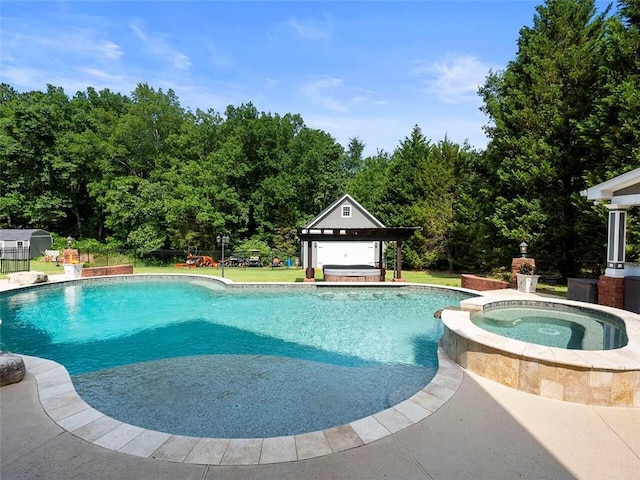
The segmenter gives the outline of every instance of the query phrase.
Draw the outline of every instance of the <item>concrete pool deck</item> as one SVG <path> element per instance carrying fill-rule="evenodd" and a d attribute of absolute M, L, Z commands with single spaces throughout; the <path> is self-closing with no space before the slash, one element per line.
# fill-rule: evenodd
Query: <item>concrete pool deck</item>
<path fill-rule="evenodd" d="M 590 406 L 544 398 L 514 390 L 454 366 L 461 381 L 452 397 L 426 418 L 365 445 L 310 459 L 264 465 L 228 466 L 187 463 L 140 457 L 106 448 L 83 439 L 58 425 L 44 407 L 35 372 L 29 371 L 22 382 L 0 388 L 0 478 L 5 479 L 147 479 L 281 479 L 285 478 L 306 479 L 459 479 L 562 478 L 605 479 L 634 478 L 640 470 L 640 409 Z"/>
<path fill-rule="evenodd" d="M 595 407 L 543 398 L 517 391 L 464 371 L 462 382 L 456 393 L 437 411 L 420 422 L 366 445 L 324 456 L 301 461 L 251 466 L 216 466 L 180 463 L 139 457 L 106 449 L 77 437 L 60 427 L 46 414 L 39 400 L 34 374 L 28 373 L 22 382 L 0 388 L 0 476 L 5 480 L 30 479 L 171 479 L 346 479 L 463 479 L 467 478 L 488 479 L 528 478 L 533 479 L 611 479 L 634 478 L 640 470 L 640 410 L 631 408 Z"/>

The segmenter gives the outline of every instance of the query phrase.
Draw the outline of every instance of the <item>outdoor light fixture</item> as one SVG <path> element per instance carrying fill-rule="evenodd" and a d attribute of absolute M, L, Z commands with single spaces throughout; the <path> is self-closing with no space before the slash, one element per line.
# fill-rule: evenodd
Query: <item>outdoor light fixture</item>
<path fill-rule="evenodd" d="M 523 241 L 523 242 L 519 244 L 519 248 L 521 255 L 522 258 L 525 258 L 527 253 L 528 245 L 527 243 Z"/>
<path fill-rule="evenodd" d="M 71 249 L 73 240 L 73 239 L 70 235 L 66 238 L 68 249 Z"/>
<path fill-rule="evenodd" d="M 227 245 L 228 246 L 230 238 L 228 235 L 217 235 L 216 240 L 218 245 L 221 246 L 221 260 L 222 270 L 221 274 L 224 279 L 224 255 L 225 245 Z"/>

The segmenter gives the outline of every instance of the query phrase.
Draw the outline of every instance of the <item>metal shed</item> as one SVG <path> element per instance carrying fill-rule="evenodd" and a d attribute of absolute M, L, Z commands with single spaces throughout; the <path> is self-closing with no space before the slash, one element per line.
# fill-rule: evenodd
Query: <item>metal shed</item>
<path fill-rule="evenodd" d="M 44 255 L 46 249 L 49 249 L 53 242 L 52 236 L 49 232 L 39 229 L 0 229 L 0 258 L 9 259 L 32 259 Z"/>

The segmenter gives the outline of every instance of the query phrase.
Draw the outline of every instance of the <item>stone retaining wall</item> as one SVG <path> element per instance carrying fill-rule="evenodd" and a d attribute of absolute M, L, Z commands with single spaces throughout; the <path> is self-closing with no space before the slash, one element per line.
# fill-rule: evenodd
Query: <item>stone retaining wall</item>
<path fill-rule="evenodd" d="M 440 343 L 449 357 L 461 366 L 481 376 L 518 390 L 537 395 L 558 400 L 601 406 L 636 407 L 640 406 L 640 371 L 636 370 L 625 371 L 557 364 L 525 355 L 518 355 L 500 350 L 466 338 L 445 326 L 444 333 Z"/>

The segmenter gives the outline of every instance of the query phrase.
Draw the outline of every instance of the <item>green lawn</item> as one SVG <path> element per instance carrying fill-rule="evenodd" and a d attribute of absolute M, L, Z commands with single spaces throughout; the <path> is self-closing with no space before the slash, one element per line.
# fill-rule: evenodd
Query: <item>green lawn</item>
<path fill-rule="evenodd" d="M 304 278 L 304 270 L 300 268 L 289 268 L 282 267 L 273 269 L 268 267 L 261 268 L 227 267 L 225 271 L 225 277 L 236 282 L 302 282 Z M 403 270 L 402 275 L 407 282 L 457 287 L 461 286 L 460 275 L 437 271 L 413 271 Z M 138 266 L 133 268 L 135 274 L 156 273 L 187 273 L 214 276 L 221 276 L 222 272 L 220 268 L 201 267 L 192 269 L 169 266 L 164 267 Z M 35 260 L 31 261 L 31 270 L 44 272 L 49 275 L 63 274 L 64 270 L 61 265 L 56 268 L 55 263 L 50 263 Z M 566 285 L 551 285 L 539 284 L 537 293 L 566 297 L 567 289 Z M 322 271 L 316 271 L 316 281 L 322 281 Z M 393 272 L 387 272 L 387 282 L 391 281 Z M 6 278 L 6 275 L 1 275 L 0 278 Z"/>
<path fill-rule="evenodd" d="M 304 281 L 305 271 L 300 268 L 261 268 L 227 267 L 225 271 L 225 278 L 238 282 L 300 282 Z M 460 276 L 438 272 L 425 272 L 403 271 L 403 277 L 409 282 L 426 283 L 449 286 L 460 286 Z M 196 269 L 191 269 L 168 267 L 135 267 L 134 273 L 191 273 L 203 275 L 221 276 L 222 272 L 220 268 L 201 267 Z M 322 271 L 316 271 L 316 281 L 322 281 Z M 392 272 L 387 272 L 387 281 L 391 282 Z"/>
<path fill-rule="evenodd" d="M 293 268 L 289 269 L 285 267 L 273 268 L 266 267 L 262 268 L 226 267 L 224 271 L 225 277 L 236 282 L 302 282 L 305 274 L 304 270 L 300 268 Z M 409 282 L 431 284 L 460 287 L 460 276 L 443 272 L 417 271 L 405 271 L 402 276 Z M 134 273 L 138 274 L 153 273 L 187 273 L 214 276 L 221 276 L 223 271 L 219 268 L 202 267 L 190 269 L 186 268 L 176 268 L 172 266 L 161 267 L 157 266 L 134 266 Z M 56 267 L 54 263 L 31 260 L 31 270 L 44 272 L 49 275 L 64 274 L 62 265 Z M 316 271 L 316 281 L 322 281 L 321 271 Z M 391 282 L 392 272 L 387 272 L 387 281 Z M 1 278 L 7 278 L 4 274 Z"/>

